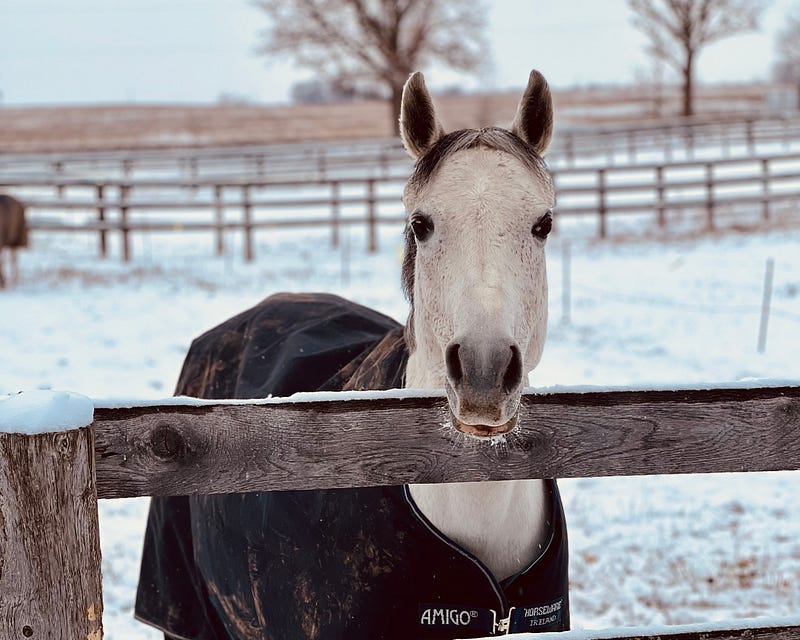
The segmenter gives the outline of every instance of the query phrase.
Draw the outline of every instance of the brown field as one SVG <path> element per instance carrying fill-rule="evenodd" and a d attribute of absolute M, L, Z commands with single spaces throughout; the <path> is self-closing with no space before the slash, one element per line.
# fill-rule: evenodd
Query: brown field
<path fill-rule="evenodd" d="M 258 105 L 240 104 L 204 105 L 115 105 L 36 107 L 0 107 L 0 153 L 236 145 L 387 137 L 392 135 L 388 103 L 379 101 L 316 105 Z M 629 122 L 633 119 L 644 124 L 659 116 L 673 116 L 677 112 L 678 92 L 676 87 L 667 87 L 659 110 L 656 92 L 651 86 L 560 90 L 554 92 L 558 125 L 565 126 Z M 494 94 L 436 96 L 444 126 L 449 129 L 509 123 L 520 96 L 520 90 Z M 699 90 L 698 111 L 707 114 L 732 111 L 753 112 L 764 109 L 768 95 L 775 87 L 765 84 L 704 87 Z"/>

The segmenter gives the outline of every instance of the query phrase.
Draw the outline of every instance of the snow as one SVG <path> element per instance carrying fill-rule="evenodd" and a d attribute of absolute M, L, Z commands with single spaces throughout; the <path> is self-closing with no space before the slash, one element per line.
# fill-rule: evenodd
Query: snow
<path fill-rule="evenodd" d="M 30 435 L 59 432 L 79 429 L 92 423 L 94 407 L 92 400 L 85 396 L 71 392 L 34 390 L 0 396 L 0 433 L 13 433 Z"/>
<path fill-rule="evenodd" d="M 597 385 L 550 385 L 542 387 L 529 387 L 524 390 L 525 393 L 538 394 L 573 394 L 607 392 L 626 392 L 695 390 L 700 391 L 741 389 L 774 388 L 800 386 L 800 379 L 744 378 L 738 381 L 722 382 L 706 382 L 659 384 L 652 383 L 603 386 Z"/>
<path fill-rule="evenodd" d="M 240 234 L 228 234 L 228 256 L 213 257 L 214 238 L 205 232 L 133 234 L 133 263 L 121 264 L 117 234 L 109 234 L 110 259 L 97 259 L 97 235 L 34 233 L 32 250 L 20 253 L 21 285 L 0 294 L 0 395 L 26 389 L 73 389 L 102 400 L 97 406 L 124 406 L 132 397 L 159 403 L 173 389 L 191 339 L 276 291 L 327 291 L 367 304 L 402 321 L 408 312 L 399 283 L 402 236 L 400 226 L 383 226 L 378 255 L 365 254 L 366 236 L 356 228 L 343 229 L 341 250 L 330 249 L 328 231 L 259 231 L 255 263 L 243 264 Z M 596 218 L 560 220 L 547 248 L 550 277 L 550 321 L 546 352 L 529 381 L 535 390 L 551 392 L 602 387 L 640 388 L 707 387 L 728 384 L 782 385 L 800 379 L 800 234 L 794 208 L 763 222 L 757 210 L 736 211 L 732 229 L 701 235 L 702 212 L 671 213 L 669 234 L 655 233 L 652 216 L 609 217 L 610 240 L 595 241 Z M 800 611 L 800 515 L 796 505 L 800 472 L 586 479 L 560 481 L 569 527 L 571 555 L 571 607 L 573 627 L 581 629 L 668 624 L 793 615 Z M 161 635 L 133 620 L 132 610 L 148 499 L 100 501 L 106 638 L 110 640 L 157 640 Z M 766 351 L 756 350 L 765 260 L 775 259 L 774 288 Z M 570 244 L 571 287 L 567 304 L 563 288 L 567 240 Z"/>
<path fill-rule="evenodd" d="M 784 617 L 747 619 L 736 620 L 733 624 L 729 621 L 725 622 L 689 624 L 677 625 L 655 625 L 644 627 L 621 627 L 598 630 L 573 630 L 569 632 L 528 633 L 514 636 L 514 640 L 611 640 L 617 638 L 624 638 L 656 635 L 661 637 L 680 634 L 691 634 L 710 633 L 734 629 L 754 629 L 767 627 L 774 628 L 779 627 L 800 626 L 800 617 L 796 616 Z"/>
<path fill-rule="evenodd" d="M 441 398 L 446 396 L 443 390 L 427 389 L 393 389 L 387 390 L 352 391 L 338 392 L 306 392 L 296 393 L 288 397 L 271 397 L 260 399 L 216 400 L 201 399 L 184 396 L 177 396 L 148 400 L 133 398 L 111 398 L 94 400 L 94 407 L 111 409 L 120 408 L 147 407 L 164 405 L 169 406 L 245 405 L 264 405 L 287 404 L 317 402 L 352 401 L 391 399 L 397 400 L 432 397 Z"/>
<path fill-rule="evenodd" d="M 130 398 L 106 398 L 93 400 L 94 407 L 105 409 L 136 408 L 160 406 L 260 405 L 347 401 L 396 400 L 427 398 L 442 398 L 447 396 L 443 390 L 431 389 L 390 389 L 379 390 L 328 392 L 299 392 L 287 397 L 270 397 L 258 399 L 211 400 L 184 396 L 173 396 L 152 399 Z M 578 394 L 605 392 L 644 391 L 713 390 L 800 387 L 800 379 L 749 378 L 734 382 L 681 384 L 641 385 L 634 384 L 605 386 L 595 385 L 551 385 L 543 387 L 525 387 L 522 393 L 530 395 Z"/>

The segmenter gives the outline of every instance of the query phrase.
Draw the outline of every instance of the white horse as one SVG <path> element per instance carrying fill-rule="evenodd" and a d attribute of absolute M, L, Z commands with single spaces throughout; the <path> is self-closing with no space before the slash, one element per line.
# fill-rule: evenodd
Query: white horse
<path fill-rule="evenodd" d="M 397 640 L 485 636 L 496 633 L 567 629 L 569 624 L 566 532 L 558 493 L 553 480 L 502 482 L 153 498 L 147 527 L 136 609 L 138 618 L 166 631 L 166 637 L 205 640 L 240 638 L 280 638 L 284 640 Z M 443 133 L 421 74 L 412 74 L 404 89 L 400 124 L 405 147 L 417 161 L 403 196 L 408 215 L 402 281 L 412 309 L 405 329 L 386 316 L 328 294 L 277 294 L 197 338 L 186 358 L 177 393 L 201 397 L 260 397 L 297 391 L 388 388 L 403 383 L 408 387 L 446 389 L 452 427 L 478 442 L 514 436 L 525 377 L 540 361 L 548 319 L 544 245 L 551 226 L 554 189 L 542 157 L 552 134 L 552 98 L 542 75 L 533 71 L 510 130 L 491 128 Z"/>
<path fill-rule="evenodd" d="M 445 135 L 420 72 L 411 75 L 404 88 L 400 121 L 404 148 L 419 162 L 402 198 L 409 218 L 403 280 L 412 305 L 406 336 L 411 351 L 406 372 L 406 387 L 445 388 L 455 428 L 476 439 L 490 439 L 515 428 L 522 389 L 529 373 L 538 364 L 543 350 L 547 319 L 547 291 L 544 242 L 551 227 L 554 186 L 541 158 L 552 136 L 552 99 L 543 75 L 533 70 L 510 132 L 500 129 L 468 130 Z M 536 557 L 546 534 L 546 494 L 543 481 L 520 481 L 410 486 L 411 495 L 421 510 L 438 529 L 482 560 L 498 580 L 518 572 Z"/>

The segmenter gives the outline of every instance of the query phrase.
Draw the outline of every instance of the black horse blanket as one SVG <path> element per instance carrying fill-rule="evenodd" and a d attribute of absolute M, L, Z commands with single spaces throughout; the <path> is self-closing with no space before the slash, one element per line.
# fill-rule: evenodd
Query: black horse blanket
<path fill-rule="evenodd" d="M 555 481 L 550 481 L 551 536 L 541 556 L 521 573 L 498 583 L 479 560 L 438 531 L 417 508 L 406 487 L 252 493 L 151 499 L 135 613 L 138 619 L 163 630 L 167 638 L 194 640 L 268 639 L 281 640 L 404 640 L 436 638 L 470 638 L 510 632 L 567 630 L 569 623 L 567 584 L 567 539 L 562 507 Z M 389 317 L 334 296 L 280 294 L 233 318 L 193 341 L 177 387 L 177 394 L 209 398 L 255 398 L 313 390 L 400 388 L 407 355 L 402 328 Z"/>

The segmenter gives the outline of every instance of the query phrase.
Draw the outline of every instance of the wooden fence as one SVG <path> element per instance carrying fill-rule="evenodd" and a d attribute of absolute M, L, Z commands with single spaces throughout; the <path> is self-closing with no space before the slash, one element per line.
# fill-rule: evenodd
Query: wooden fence
<path fill-rule="evenodd" d="M 83 176 L 137 180 L 157 172 L 176 180 L 218 179 L 233 175 L 246 176 L 255 181 L 301 178 L 305 180 L 341 179 L 370 173 L 370 177 L 382 177 L 397 171 L 407 171 L 410 161 L 397 138 L 371 140 L 220 147 L 196 147 L 41 154 L 0 154 L 0 175 L 28 175 L 49 176 L 54 181 Z M 665 122 L 607 127 L 559 129 L 548 153 L 549 161 L 554 168 L 564 169 L 579 166 L 612 166 L 652 162 L 652 152 L 661 151 L 665 162 L 681 159 L 695 159 L 705 148 L 717 148 L 717 158 L 757 154 L 759 146 L 769 144 L 781 146 L 784 151 L 796 150 L 800 139 L 800 116 L 769 117 L 736 115 L 728 118 L 718 116 L 675 119 Z"/>
<path fill-rule="evenodd" d="M 243 491 L 306 489 L 534 478 L 788 470 L 800 470 L 800 386 L 742 387 L 701 390 L 632 391 L 624 390 L 526 394 L 523 398 L 524 423 L 509 447 L 465 446 L 459 435 L 431 427 L 441 421 L 443 397 L 394 397 L 368 392 L 347 401 L 309 399 L 303 402 L 268 401 L 260 403 L 208 401 L 193 405 L 168 404 L 125 408 L 96 408 L 92 425 L 71 431 L 36 435 L 0 434 L 0 568 L 0 622 L 8 638 L 55 637 L 100 639 L 102 626 L 97 499 L 136 496 L 200 494 Z M 737 629 L 734 621 L 730 628 L 712 633 L 660 633 L 656 636 L 698 640 L 713 638 L 800 638 L 800 626 Z M 593 638 L 593 633 L 581 632 L 579 638 Z"/>
<path fill-rule="evenodd" d="M 553 147 L 547 154 L 554 168 L 574 168 L 578 166 L 621 166 L 652 162 L 649 158 L 655 152 L 663 152 L 663 161 L 669 163 L 679 159 L 695 160 L 702 152 L 716 147 L 719 151 L 710 158 L 729 158 L 738 155 L 752 156 L 758 154 L 758 147 L 767 144 L 776 144 L 788 152 L 800 139 L 800 118 L 796 115 L 772 118 L 754 117 L 722 117 L 718 115 L 712 117 L 690 118 L 678 118 L 668 122 L 576 130 L 557 131 Z"/>
<path fill-rule="evenodd" d="M 379 178 L 357 178 L 318 180 L 258 181 L 234 179 L 181 181 L 158 179 L 132 181 L 71 179 L 54 183 L 46 177 L 11 180 L 0 178 L 0 189 L 12 189 L 24 199 L 31 213 L 32 230 L 97 232 L 101 257 L 108 254 L 107 234 L 119 233 L 123 260 L 131 259 L 130 234 L 151 231 L 214 231 L 216 253 L 223 254 L 227 232 L 242 232 L 245 260 L 255 258 L 254 235 L 257 230 L 297 227 L 329 227 L 332 246 L 338 245 L 342 225 L 365 225 L 368 251 L 377 250 L 379 224 L 401 224 L 404 219 L 400 197 L 407 173 Z M 774 205 L 783 202 L 800 202 L 800 154 L 614 167 L 554 170 L 558 199 L 558 217 L 597 216 L 597 236 L 607 237 L 612 217 L 648 213 L 659 227 L 668 227 L 672 212 L 703 212 L 705 229 L 713 229 L 726 209 L 746 210 L 750 223 L 769 218 Z M 48 211 L 58 213 L 60 217 L 47 216 Z M 75 220 L 64 214 L 71 211 Z"/>

